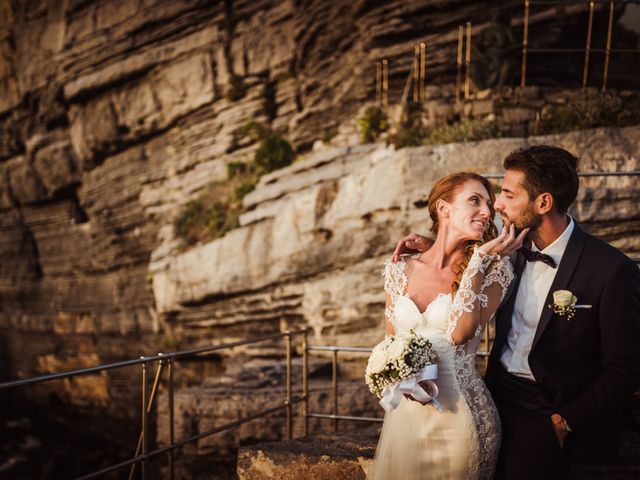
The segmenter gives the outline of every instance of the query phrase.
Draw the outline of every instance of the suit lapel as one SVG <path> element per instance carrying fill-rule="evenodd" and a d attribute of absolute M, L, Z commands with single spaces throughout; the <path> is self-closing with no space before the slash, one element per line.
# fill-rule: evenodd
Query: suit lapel
<path fill-rule="evenodd" d="M 533 350 L 547 327 L 553 315 L 553 311 L 549 306 L 553 301 L 553 292 L 562 289 L 566 290 L 577 266 L 585 244 L 586 238 L 585 232 L 575 222 L 573 231 L 559 265 L 558 270 L 547 295 L 532 344 L 531 350 Z"/>

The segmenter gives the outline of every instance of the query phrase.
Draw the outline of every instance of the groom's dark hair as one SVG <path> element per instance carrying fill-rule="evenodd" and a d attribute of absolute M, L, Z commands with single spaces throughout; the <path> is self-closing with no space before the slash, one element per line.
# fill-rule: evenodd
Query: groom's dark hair
<path fill-rule="evenodd" d="M 553 196 L 555 208 L 558 213 L 565 213 L 576 198 L 579 185 L 577 170 L 578 159 L 568 151 L 558 147 L 543 145 L 537 145 L 512 152 L 505 158 L 503 165 L 505 170 L 515 170 L 524 173 L 523 187 L 527 192 L 531 201 L 539 195 L 546 192 Z"/>

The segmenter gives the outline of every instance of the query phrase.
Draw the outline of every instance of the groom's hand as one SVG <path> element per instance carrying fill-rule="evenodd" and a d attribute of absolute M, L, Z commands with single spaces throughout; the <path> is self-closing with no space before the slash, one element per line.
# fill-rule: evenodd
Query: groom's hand
<path fill-rule="evenodd" d="M 566 420 L 560 415 L 555 412 L 551 417 L 551 421 L 555 432 L 559 442 L 561 448 L 564 448 L 565 439 L 569 432 Z"/>
<path fill-rule="evenodd" d="M 433 244 L 433 240 L 431 239 L 415 233 L 411 233 L 401 239 L 397 244 L 392 256 L 392 260 L 394 263 L 398 261 L 401 254 L 408 253 L 421 253 L 427 251 Z"/>

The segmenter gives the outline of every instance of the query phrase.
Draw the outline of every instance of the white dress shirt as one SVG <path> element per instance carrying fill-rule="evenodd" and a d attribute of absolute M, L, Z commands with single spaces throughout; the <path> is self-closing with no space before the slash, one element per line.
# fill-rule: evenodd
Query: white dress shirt
<path fill-rule="evenodd" d="M 533 380 L 535 380 L 528 362 L 528 358 L 539 321 L 551 286 L 557 272 L 557 268 L 553 268 L 540 261 L 527 262 L 521 276 L 512 316 L 511 327 L 501 357 L 501 362 L 507 371 L 515 375 Z M 574 221 L 569 217 L 570 221 L 564 232 L 541 252 L 550 256 L 558 267 L 566 248 L 570 237 L 574 229 Z M 540 251 L 532 242 L 531 251 Z"/>

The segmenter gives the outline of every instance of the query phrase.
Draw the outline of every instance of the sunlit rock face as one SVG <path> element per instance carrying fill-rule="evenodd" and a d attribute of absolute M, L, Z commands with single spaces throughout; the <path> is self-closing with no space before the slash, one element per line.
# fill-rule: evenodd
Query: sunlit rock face
<path fill-rule="evenodd" d="M 382 302 L 380 266 L 397 238 L 410 229 L 426 232 L 424 200 L 434 180 L 453 170 L 471 168 L 481 172 L 499 172 L 501 155 L 527 142 L 519 139 L 396 150 L 380 144 L 321 150 L 285 169 L 264 177 L 256 190 L 248 197 L 240 228 L 215 241 L 183 252 L 173 232 L 173 221 L 180 208 L 212 181 L 225 181 L 228 162 L 248 160 L 256 149 L 241 131 L 249 119 L 263 122 L 285 135 L 299 151 L 304 151 L 328 129 L 346 123 L 375 92 L 374 63 L 382 57 L 390 59 L 391 102 L 400 99 L 417 39 L 427 41 L 429 78 L 452 81 L 458 24 L 471 20 L 477 33 L 488 19 L 482 2 L 442 1 L 383 2 L 271 1 L 44 1 L 16 2 L 0 1 L 0 375 L 6 380 L 127 359 L 168 349 L 219 342 L 306 325 L 313 327 L 313 342 L 369 345 L 380 337 Z M 637 184 L 626 178 L 586 181 L 575 215 L 628 252 L 637 252 Z M 136 417 L 139 369 L 131 369 L 24 391 L 31 400 L 59 398 L 65 403 L 127 419 Z M 603 130 L 535 140 L 560 143 L 582 155 L 584 170 L 637 170 L 638 130 L 630 128 L 619 131 Z M 542 9 L 531 17 L 532 30 L 556 21 Z M 282 348 L 258 346 L 241 350 L 251 355 L 281 355 Z M 561 21 L 565 32 L 582 21 L 570 6 Z M 514 14 L 513 27 L 520 28 L 521 2 L 505 2 Z M 239 77 L 247 92 L 235 100 L 227 99 Z M 554 24 L 547 37 L 560 36 L 562 31 Z"/>
<path fill-rule="evenodd" d="M 328 149 L 263 178 L 257 189 L 244 199 L 249 210 L 241 219 L 242 226 L 223 238 L 166 259 L 158 255 L 150 264 L 158 315 L 171 317 L 187 337 L 205 328 L 231 339 L 237 335 L 237 325 L 253 321 L 260 325 L 255 331 L 264 331 L 270 323 L 274 330 L 305 325 L 312 326 L 316 343 L 372 345 L 382 336 L 381 317 L 383 298 L 380 274 L 383 261 L 391 253 L 396 240 L 410 230 L 427 234 L 429 225 L 425 205 L 428 192 L 436 180 L 449 173 L 466 169 L 486 173 L 500 173 L 503 155 L 528 144 L 541 143 L 561 145 L 581 157 L 581 171 L 637 171 L 640 155 L 640 128 L 632 127 L 618 130 L 596 130 L 528 139 L 505 139 L 394 150 L 381 144 Z M 632 256 L 640 252 L 639 224 L 636 208 L 640 193 L 636 177 L 582 178 L 580 195 L 571 212 L 586 229 L 608 240 Z"/>

